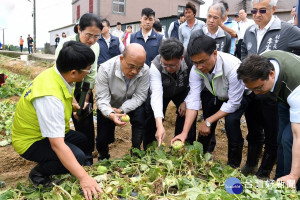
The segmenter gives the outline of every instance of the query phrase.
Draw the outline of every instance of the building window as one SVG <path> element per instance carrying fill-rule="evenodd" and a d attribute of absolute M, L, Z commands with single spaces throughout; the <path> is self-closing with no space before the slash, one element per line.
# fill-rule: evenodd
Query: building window
<path fill-rule="evenodd" d="M 93 0 L 89 0 L 89 13 L 93 13 Z"/>
<path fill-rule="evenodd" d="M 181 15 L 179 14 L 184 13 L 185 7 L 186 6 L 178 6 L 178 13 L 176 14 Z"/>
<path fill-rule="evenodd" d="M 126 0 L 113 0 L 113 13 L 116 13 L 125 14 L 125 5 L 126 1 L 125 3 Z"/>
<path fill-rule="evenodd" d="M 78 5 L 77 8 L 77 20 L 79 20 L 80 16 L 80 5 Z"/>

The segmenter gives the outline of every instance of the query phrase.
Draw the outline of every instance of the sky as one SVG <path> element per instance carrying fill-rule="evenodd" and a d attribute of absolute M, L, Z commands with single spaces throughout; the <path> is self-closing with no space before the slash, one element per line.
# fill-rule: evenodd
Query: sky
<path fill-rule="evenodd" d="M 24 45 L 26 48 L 27 44 L 26 38 L 29 33 L 33 38 L 33 19 L 32 15 L 33 11 L 33 0 L 0 0 L 0 40 L 3 44 L 3 26 L 4 28 L 4 36 L 5 44 L 11 44 L 19 46 L 19 39 L 21 35 L 25 41 Z M 65 26 L 72 24 L 72 0 L 36 0 L 36 39 L 38 48 L 44 47 L 44 43 L 50 42 L 50 35 L 48 31 Z"/>

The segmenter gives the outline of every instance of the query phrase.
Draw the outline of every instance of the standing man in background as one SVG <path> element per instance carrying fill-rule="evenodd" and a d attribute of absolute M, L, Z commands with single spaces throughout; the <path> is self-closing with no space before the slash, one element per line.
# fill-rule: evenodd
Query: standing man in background
<path fill-rule="evenodd" d="M 141 13 L 141 17 L 140 21 L 141 23 L 141 30 L 137 32 L 130 35 L 130 43 L 137 43 L 141 44 L 144 48 L 146 52 L 146 63 L 149 67 L 150 65 L 152 60 L 159 54 L 158 51 L 160 43 L 163 37 L 162 35 L 153 30 L 153 25 L 155 21 L 155 12 L 150 8 L 144 8 Z"/>
<path fill-rule="evenodd" d="M 294 24 L 294 22 L 296 14 L 296 6 L 293 6 L 292 10 L 291 11 L 291 19 L 286 23 Z"/>
<path fill-rule="evenodd" d="M 190 37 L 192 31 L 201 29 L 205 24 L 203 21 L 196 19 L 196 13 L 197 11 L 195 5 L 190 2 L 188 2 L 185 9 L 184 14 L 186 21 L 182 24 L 180 25 L 179 30 L 179 39 L 183 44 L 185 49 L 187 48 Z"/>
<path fill-rule="evenodd" d="M 103 19 L 102 22 L 103 28 L 101 32 L 101 35 L 98 41 L 97 41 L 99 45 L 100 49 L 100 51 L 98 59 L 98 65 L 103 64 L 101 63 L 105 62 L 111 58 L 121 54 L 124 50 L 124 46 L 122 42 L 120 42 L 119 38 L 110 34 L 109 32 L 110 30 L 110 23 L 107 19 Z"/>
<path fill-rule="evenodd" d="M 31 54 L 33 54 L 33 38 L 29 35 L 31 34 L 28 34 L 27 40 L 28 48 L 29 55 L 31 51 Z"/>
<path fill-rule="evenodd" d="M 124 35 L 124 33 L 121 29 L 121 24 L 122 23 L 118 22 L 117 23 L 116 29 L 112 32 L 112 35 L 118 37 L 120 41 L 121 43 L 122 41 L 122 39 Z"/>
<path fill-rule="evenodd" d="M 232 38 L 231 39 L 231 45 L 230 54 L 234 55 L 235 49 L 236 38 L 238 37 L 238 23 L 230 17 L 228 17 L 229 10 L 228 3 L 223 1 L 219 1 L 224 5 L 226 12 L 225 16 L 222 22 L 218 25 L 225 31 L 230 34 Z"/>
<path fill-rule="evenodd" d="M 184 13 L 181 13 L 178 17 L 178 19 L 170 24 L 168 31 L 168 35 L 170 39 L 172 37 L 179 39 L 178 33 L 179 29 L 179 27 L 185 20 Z"/>
<path fill-rule="evenodd" d="M 241 9 L 239 12 L 240 23 L 239 21 L 238 26 L 238 41 L 236 47 L 236 55 L 240 60 L 241 58 L 241 47 L 244 36 L 247 28 L 256 23 L 251 19 L 249 19 L 247 18 L 247 14 L 244 9 Z"/>
<path fill-rule="evenodd" d="M 24 41 L 21 35 L 20 37 L 20 50 L 22 53 L 23 49 L 23 45 Z"/>

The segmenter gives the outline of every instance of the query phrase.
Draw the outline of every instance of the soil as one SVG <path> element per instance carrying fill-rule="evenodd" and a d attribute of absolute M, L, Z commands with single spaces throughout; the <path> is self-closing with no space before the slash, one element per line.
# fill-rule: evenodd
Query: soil
<path fill-rule="evenodd" d="M 28 182 L 27 178 L 30 171 L 35 165 L 35 163 L 24 159 L 15 152 L 11 144 L 4 147 L 0 147 L 0 180 L 4 181 L 6 185 L 2 190 L 10 186 L 15 187 L 18 182 Z M 12 59 L 4 56 L 0 56 L 0 72 L 2 67 L 16 73 L 30 76 L 32 79 L 45 69 L 52 66 L 52 64 L 41 62 L 25 62 L 18 59 Z M 131 145 L 131 126 L 129 125 L 123 128 L 116 127 L 116 131 L 115 135 L 116 141 L 110 145 L 110 149 L 111 159 L 121 157 L 129 152 Z M 224 119 L 221 119 L 218 124 L 216 130 L 216 136 L 217 144 L 213 154 L 213 160 L 219 160 L 225 164 L 227 161 L 227 139 L 226 134 L 223 133 L 224 125 Z M 175 112 L 176 110 L 175 105 L 171 102 L 168 107 L 164 123 L 164 126 L 167 132 L 165 143 L 170 146 L 170 142 L 174 135 L 175 123 L 176 116 Z M 247 141 L 245 140 L 244 144 L 242 165 L 243 167 L 247 156 Z M 247 127 L 245 122 L 241 124 L 244 139 L 247 133 Z M 18 101 L 19 97 L 15 96 L 8 98 L 15 102 Z M 94 162 L 97 162 L 97 152 L 93 152 L 94 158 Z M 201 122 L 197 122 L 197 129 L 198 129 Z M 271 177 L 272 179 L 274 176 L 274 168 Z M 242 117 L 242 122 L 245 120 Z M 0 99 L 1 102 L 4 99 Z"/>

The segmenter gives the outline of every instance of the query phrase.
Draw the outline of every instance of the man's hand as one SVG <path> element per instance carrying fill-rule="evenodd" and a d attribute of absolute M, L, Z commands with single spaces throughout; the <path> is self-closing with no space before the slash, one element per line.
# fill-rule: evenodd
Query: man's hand
<path fill-rule="evenodd" d="M 119 119 L 123 116 L 127 114 L 120 114 L 114 113 L 110 113 L 109 117 L 115 124 L 117 126 L 123 127 L 127 125 L 129 123 L 127 122 L 123 122 Z"/>
<path fill-rule="evenodd" d="M 157 129 L 155 136 L 158 142 L 158 148 L 160 146 L 164 139 L 166 134 L 166 132 L 163 126 L 158 128 Z"/>
<path fill-rule="evenodd" d="M 178 109 L 178 112 L 181 117 L 185 116 L 186 108 L 186 103 L 184 100 L 180 105 Z"/>
<path fill-rule="evenodd" d="M 297 182 L 299 178 L 300 177 L 295 176 L 291 174 L 290 174 L 288 175 L 287 175 L 277 179 L 277 182 L 282 181 L 289 187 L 294 188 L 295 188 Z"/>
<path fill-rule="evenodd" d="M 93 195 L 97 200 L 98 198 L 98 194 L 99 192 L 102 193 L 102 191 L 100 187 L 94 179 L 88 175 L 79 180 L 86 200 L 93 200 Z"/>
<path fill-rule="evenodd" d="M 206 122 L 202 122 L 200 126 L 200 130 L 199 131 L 202 136 L 207 136 L 211 133 L 210 128 L 211 127 L 207 127 L 205 123 Z"/>
<path fill-rule="evenodd" d="M 119 109 L 112 107 L 113 111 L 118 114 L 123 114 L 123 111 L 120 109 Z"/>
<path fill-rule="evenodd" d="M 187 137 L 187 134 L 184 134 L 182 133 L 174 137 L 171 141 L 171 145 L 177 140 L 181 140 L 183 143 L 184 144 Z"/>

